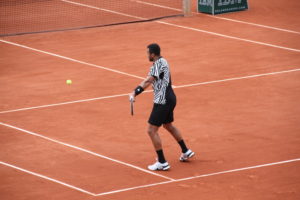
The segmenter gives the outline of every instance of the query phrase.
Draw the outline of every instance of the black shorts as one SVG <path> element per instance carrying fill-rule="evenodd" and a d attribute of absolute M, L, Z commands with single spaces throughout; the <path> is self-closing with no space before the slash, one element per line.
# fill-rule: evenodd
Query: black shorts
<path fill-rule="evenodd" d="M 174 114 L 173 112 L 175 108 L 176 104 L 176 100 L 163 105 L 159 104 L 154 104 L 153 107 L 151 114 L 148 121 L 149 124 L 154 125 L 159 127 L 163 124 L 165 124 L 170 123 L 174 121 Z"/>

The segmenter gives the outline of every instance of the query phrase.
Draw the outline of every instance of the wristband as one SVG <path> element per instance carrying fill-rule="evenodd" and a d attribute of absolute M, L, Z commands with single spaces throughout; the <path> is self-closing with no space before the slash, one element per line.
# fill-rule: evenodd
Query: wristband
<path fill-rule="evenodd" d="M 135 96 L 136 96 L 143 92 L 144 90 L 141 86 L 137 86 L 134 91 L 135 92 Z"/>

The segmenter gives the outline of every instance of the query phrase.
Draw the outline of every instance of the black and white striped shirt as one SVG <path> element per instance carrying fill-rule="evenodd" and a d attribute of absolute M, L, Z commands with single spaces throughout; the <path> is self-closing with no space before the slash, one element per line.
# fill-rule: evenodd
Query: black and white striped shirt
<path fill-rule="evenodd" d="M 153 76 L 155 79 L 155 80 L 152 85 L 154 92 L 154 100 L 153 100 L 155 104 L 166 104 L 167 100 L 168 93 L 172 91 L 171 90 L 173 91 L 171 85 L 171 80 L 169 66 L 165 58 L 160 57 L 159 59 L 154 62 L 150 69 L 149 76 Z"/>

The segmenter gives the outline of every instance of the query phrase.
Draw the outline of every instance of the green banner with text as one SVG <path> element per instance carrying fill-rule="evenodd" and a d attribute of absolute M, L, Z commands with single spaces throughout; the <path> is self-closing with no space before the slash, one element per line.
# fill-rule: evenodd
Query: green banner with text
<path fill-rule="evenodd" d="M 219 14 L 223 13 L 230 12 L 238 11 L 248 9 L 248 4 L 247 0 L 198 0 L 198 12 L 201 12 L 213 14 Z"/>

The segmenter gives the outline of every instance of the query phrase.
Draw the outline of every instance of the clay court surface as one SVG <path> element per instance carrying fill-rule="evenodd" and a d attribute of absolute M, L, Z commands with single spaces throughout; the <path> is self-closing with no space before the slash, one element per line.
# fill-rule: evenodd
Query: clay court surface
<path fill-rule="evenodd" d="M 289 1 L 271 0 L 249 0 L 250 10 L 214 16 L 194 13 L 192 17 L 177 17 L 151 22 L 69 31 L 1 37 L 0 54 L 0 199 L 7 200 L 69 199 L 74 200 L 139 200 L 144 199 L 183 200 L 203 200 L 226 199 L 260 200 L 278 199 L 293 200 L 300 199 L 300 12 L 300 2 L 295 0 Z M 164 57 L 169 61 L 174 87 L 178 102 L 175 112 L 175 124 L 181 131 L 187 144 L 197 155 L 188 163 L 179 163 L 180 148 L 165 130 L 160 130 L 166 157 L 171 166 L 170 172 L 152 172 L 147 170 L 147 165 L 152 164 L 156 156 L 146 130 L 148 117 L 152 107 L 152 88 L 138 97 L 135 106 L 135 115 L 131 117 L 128 95 L 146 76 L 151 65 L 147 59 L 146 46 L 153 42 L 159 43 Z M 68 86 L 65 81 L 70 78 L 74 84 Z"/>

